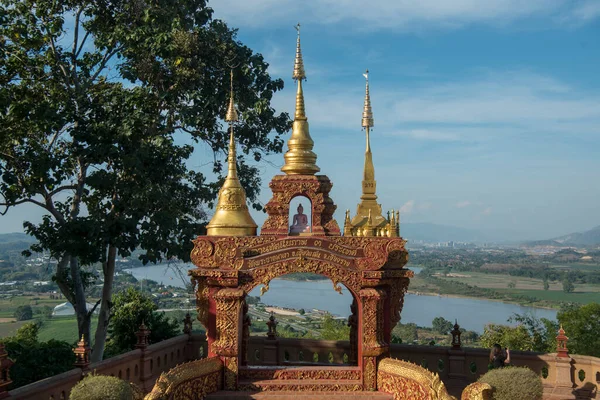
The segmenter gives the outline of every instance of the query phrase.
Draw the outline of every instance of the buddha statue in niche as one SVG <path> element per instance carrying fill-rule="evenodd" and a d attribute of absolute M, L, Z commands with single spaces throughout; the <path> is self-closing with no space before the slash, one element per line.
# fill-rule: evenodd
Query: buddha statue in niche
<path fill-rule="evenodd" d="M 302 204 L 299 204 L 297 210 L 297 214 L 294 215 L 292 224 L 290 227 L 290 233 L 294 234 L 298 234 L 308 232 L 310 232 L 310 226 L 308 223 L 308 218 L 303 212 L 303 208 Z"/>

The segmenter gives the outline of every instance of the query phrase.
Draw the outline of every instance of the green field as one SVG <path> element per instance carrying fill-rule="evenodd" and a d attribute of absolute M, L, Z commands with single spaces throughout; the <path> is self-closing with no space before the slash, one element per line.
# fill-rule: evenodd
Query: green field
<path fill-rule="evenodd" d="M 18 322 L 10 322 L 0 323 L 0 339 L 5 337 L 14 335 L 16 332 L 21 326 L 30 321 L 20 321 Z"/>
<path fill-rule="evenodd" d="M 538 298 L 538 299 L 556 302 L 571 302 L 585 304 L 591 303 L 593 302 L 600 303 L 600 292 L 577 292 L 567 293 L 563 291 L 549 290 L 550 291 L 538 290 L 530 290 L 508 289 L 498 289 L 497 291 L 501 293 L 508 293 L 518 295 L 523 295 Z"/>
<path fill-rule="evenodd" d="M 572 270 L 593 271 L 600 271 L 600 266 L 599 264 L 589 263 L 568 263 L 566 264 L 556 264 L 550 265 L 551 268 L 563 270 L 567 270 L 572 269 Z"/>
<path fill-rule="evenodd" d="M 545 302 L 546 307 L 550 301 L 556 305 L 561 302 L 569 302 L 585 304 L 592 302 L 600 302 L 600 285 L 586 284 L 575 284 L 575 290 L 571 293 L 563 292 L 562 282 L 550 282 L 549 290 L 543 290 L 543 281 L 539 279 L 513 276 L 502 274 L 489 274 L 469 271 L 453 273 L 447 276 L 439 275 L 435 277 L 450 282 L 460 282 L 470 286 L 489 289 L 508 297 L 527 296 Z M 416 275 L 410 282 L 409 290 L 414 292 L 433 293 L 445 293 L 435 283 L 431 283 Z M 507 287 L 512 283 L 516 284 L 514 288 Z M 589 265 L 577 264 L 578 266 L 589 267 Z M 515 301 L 522 302 L 522 299 L 515 298 Z M 574 267 L 562 265 L 559 267 Z"/>

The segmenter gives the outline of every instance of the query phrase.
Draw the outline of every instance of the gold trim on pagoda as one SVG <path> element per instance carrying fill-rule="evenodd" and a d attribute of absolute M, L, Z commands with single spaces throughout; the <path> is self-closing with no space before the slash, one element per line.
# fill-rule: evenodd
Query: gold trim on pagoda
<path fill-rule="evenodd" d="M 367 69 L 364 75 L 366 82 L 364 103 L 361 124 L 366 134 L 366 146 L 362 185 L 362 191 L 361 200 L 358 205 L 356 215 L 351 218 L 349 209 L 346 211 L 344 227 L 344 235 L 349 236 L 369 236 L 392 237 L 399 237 L 399 212 L 393 210 L 387 213 L 387 217 L 382 214 L 382 206 L 377 202 L 375 172 L 374 169 L 373 158 L 370 143 L 370 131 L 374 126 L 374 121 L 371 103 L 369 83 L 369 72 Z"/>
<path fill-rule="evenodd" d="M 291 137 L 288 141 L 288 151 L 284 154 L 285 164 L 280 170 L 289 175 L 313 175 L 321 170 L 316 164 L 317 155 L 312 151 L 314 144 L 309 132 L 309 126 L 305 111 L 304 97 L 302 83 L 306 78 L 301 49 L 300 38 L 300 23 L 296 27 L 297 33 L 297 41 L 295 61 L 294 65 L 293 78 L 297 84 L 296 105 Z"/>
<path fill-rule="evenodd" d="M 217 205 L 213 216 L 207 227 L 207 236 L 255 236 L 257 232 L 257 225 L 250 214 L 248 208 L 246 201 L 246 193 L 240 182 L 237 174 L 236 157 L 236 152 L 233 122 L 238 121 L 238 117 L 234 102 L 233 81 L 233 70 L 230 74 L 231 83 L 229 104 L 225 120 L 230 126 L 230 135 L 228 157 L 228 171 L 227 176 L 223 185 L 219 192 Z"/>

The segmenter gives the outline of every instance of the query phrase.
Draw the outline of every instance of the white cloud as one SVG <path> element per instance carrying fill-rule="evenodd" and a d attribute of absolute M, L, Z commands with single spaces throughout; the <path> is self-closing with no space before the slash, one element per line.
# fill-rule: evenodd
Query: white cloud
<path fill-rule="evenodd" d="M 412 212 L 415 205 L 415 200 L 408 200 L 399 210 L 401 214 L 409 214 Z"/>
<path fill-rule="evenodd" d="M 475 72 L 467 79 L 442 82 L 430 81 L 413 88 L 402 87 L 391 81 L 382 86 L 376 85 L 371 88 L 376 135 L 401 136 L 421 141 L 440 142 L 481 142 L 496 138 L 507 140 L 512 137 L 553 133 L 594 137 L 600 134 L 600 95 L 571 86 L 550 76 L 521 70 L 497 72 L 483 71 Z M 360 83 L 355 87 L 343 86 L 328 82 L 324 84 L 307 82 L 304 87 L 307 113 L 312 131 L 326 129 L 359 131 L 364 92 Z M 294 110 L 295 92 L 289 88 L 274 98 L 275 108 L 290 111 Z"/>
<path fill-rule="evenodd" d="M 470 201 L 466 200 L 464 201 L 460 201 L 456 203 L 456 207 L 459 208 L 464 208 L 470 206 L 472 203 Z"/>
<path fill-rule="evenodd" d="M 491 214 L 492 212 L 492 207 L 488 207 L 486 208 L 482 211 L 483 216 L 484 215 L 486 215 L 486 216 Z"/>
<path fill-rule="evenodd" d="M 451 0 L 422 0 L 418 1 L 398 0 L 372 0 L 367 3 L 360 0 L 312 0 L 308 2 L 301 2 L 294 0 L 221 0 L 213 5 L 216 18 L 223 18 L 235 26 L 247 26 L 254 27 L 295 24 L 299 20 L 307 24 L 334 24 L 338 23 L 353 24 L 353 29 L 388 29 L 418 32 L 431 29 L 456 29 L 473 24 L 482 24 L 501 26 L 529 18 L 541 18 L 561 23 L 567 18 L 569 22 L 587 22 L 596 18 L 600 13 L 597 0 L 578 1 L 564 0 Z"/>

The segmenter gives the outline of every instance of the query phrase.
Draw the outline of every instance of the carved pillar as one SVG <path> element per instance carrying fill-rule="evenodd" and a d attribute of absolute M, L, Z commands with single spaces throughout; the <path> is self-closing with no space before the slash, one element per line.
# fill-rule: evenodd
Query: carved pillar
<path fill-rule="evenodd" d="M 384 342 L 384 304 L 386 296 L 385 291 L 378 289 L 369 288 L 360 290 L 359 295 L 361 303 L 361 315 L 362 357 L 363 383 L 364 390 L 376 390 L 377 386 L 377 362 L 379 357 L 389 351 L 389 345 Z"/>
<path fill-rule="evenodd" d="M 76 362 L 75 360 L 74 366 L 83 370 L 81 371 L 86 371 L 90 363 L 90 356 L 91 350 L 83 335 L 77 345 L 77 346 L 73 351 L 76 357 Z"/>
<path fill-rule="evenodd" d="M 565 334 L 565 332 L 561 325 L 556 338 L 557 340 L 557 356 L 563 358 L 569 358 L 567 345 L 568 339 L 568 338 Z"/>
<path fill-rule="evenodd" d="M 0 399 L 10 397 L 8 390 L 8 386 L 12 383 L 9 372 L 11 366 L 14 364 L 13 361 L 8 358 L 8 353 L 6 352 L 4 344 L 0 341 Z"/>
<path fill-rule="evenodd" d="M 279 340 L 278 342 L 276 327 L 278 323 L 274 316 L 272 311 L 269 319 L 266 324 L 268 328 L 267 337 L 264 342 L 263 349 L 263 365 L 278 365 L 279 361 L 279 346 L 278 348 Z"/>
<path fill-rule="evenodd" d="M 135 345 L 136 348 L 141 350 L 140 365 L 140 387 L 146 392 L 150 392 L 154 385 L 154 381 L 152 378 L 153 372 L 152 357 L 146 357 L 146 350 L 149 344 L 149 336 L 151 332 L 146 326 L 143 321 L 136 333 L 137 338 L 137 342 Z"/>
<path fill-rule="evenodd" d="M 567 345 L 568 339 L 561 325 L 556 338 L 557 340 L 556 374 L 556 379 L 555 388 L 561 388 L 570 390 L 573 386 L 572 376 L 571 372 L 572 368 L 572 360 L 568 354 L 568 350 Z"/>
<path fill-rule="evenodd" d="M 225 288 L 220 290 L 215 294 L 214 298 L 216 305 L 216 339 L 211 345 L 211 352 L 221 357 L 224 364 L 224 390 L 236 390 L 237 388 L 241 341 L 242 337 L 242 305 L 245 295 L 243 289 Z"/>
<path fill-rule="evenodd" d="M 357 364 L 358 360 L 358 306 L 355 298 L 351 305 L 351 315 L 349 316 L 347 325 L 350 327 L 350 335 L 349 339 L 350 345 L 349 364 Z"/>
<path fill-rule="evenodd" d="M 467 380 L 467 376 L 465 370 L 465 359 L 466 361 L 465 353 L 461 347 L 461 334 L 460 327 L 455 319 L 455 324 L 453 330 L 451 331 L 452 337 L 452 346 L 450 350 L 448 350 L 449 359 L 448 374 L 449 379 L 463 382 Z M 463 383 L 459 383 L 459 387 Z"/>

